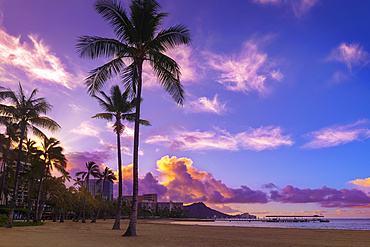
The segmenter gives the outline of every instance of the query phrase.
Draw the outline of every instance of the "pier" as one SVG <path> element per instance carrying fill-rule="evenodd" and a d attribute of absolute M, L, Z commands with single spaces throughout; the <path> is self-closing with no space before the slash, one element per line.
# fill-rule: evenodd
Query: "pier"
<path fill-rule="evenodd" d="M 315 215 L 311 216 L 291 216 L 278 215 L 274 216 L 267 216 L 261 219 L 239 218 L 218 218 L 214 220 L 217 221 L 239 221 L 258 222 L 256 221 L 263 222 L 329 222 L 329 220 L 323 219 L 324 216 Z"/>

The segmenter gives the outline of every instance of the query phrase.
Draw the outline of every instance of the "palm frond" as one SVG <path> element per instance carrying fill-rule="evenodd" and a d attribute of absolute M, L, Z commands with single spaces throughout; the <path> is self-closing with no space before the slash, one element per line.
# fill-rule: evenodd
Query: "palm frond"
<path fill-rule="evenodd" d="M 126 45 L 115 39 L 112 39 L 95 36 L 82 36 L 78 38 L 76 48 L 77 48 L 77 52 L 81 57 L 85 57 L 89 58 L 94 59 L 101 57 L 114 57 L 120 52 L 127 50 L 127 45 Z"/>
<path fill-rule="evenodd" d="M 101 87 L 105 84 L 105 82 L 109 79 L 110 79 L 115 75 L 119 74 L 120 72 L 123 68 L 125 64 L 121 58 L 116 58 L 105 64 L 91 71 L 90 71 L 89 75 L 86 79 L 85 82 L 89 92 L 91 96 L 92 95 L 102 88 Z"/>
<path fill-rule="evenodd" d="M 99 113 L 95 115 L 91 118 L 93 118 L 102 119 L 110 121 L 113 119 L 113 114 L 109 113 Z"/>
<path fill-rule="evenodd" d="M 95 4 L 95 8 L 98 13 L 103 16 L 103 18 L 109 22 L 111 26 L 114 30 L 117 36 L 121 40 L 128 40 L 131 45 L 134 41 L 135 33 L 135 29 L 129 18 L 128 19 L 127 14 L 121 3 L 114 0 L 98 0 Z"/>
<path fill-rule="evenodd" d="M 154 39 L 149 41 L 145 46 L 146 49 L 151 50 L 162 52 L 164 52 L 169 49 L 172 49 L 179 45 L 184 44 L 190 44 L 191 42 L 190 33 L 188 28 L 184 25 L 180 24 L 167 29 L 161 30 L 156 36 Z"/>
<path fill-rule="evenodd" d="M 178 105 L 183 105 L 184 97 L 184 90 L 179 78 L 181 74 L 180 69 L 178 65 L 174 60 L 167 56 L 159 52 L 149 52 L 150 59 L 150 63 L 158 78 L 161 84 L 164 88 L 172 97 Z"/>
<path fill-rule="evenodd" d="M 53 132 L 54 132 L 60 129 L 61 127 L 57 122 L 50 118 L 45 116 L 37 116 L 28 120 L 34 125 L 48 129 Z"/>

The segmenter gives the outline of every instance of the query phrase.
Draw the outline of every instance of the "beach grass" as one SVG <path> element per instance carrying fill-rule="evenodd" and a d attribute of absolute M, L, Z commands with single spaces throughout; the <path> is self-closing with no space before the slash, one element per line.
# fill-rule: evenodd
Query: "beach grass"
<path fill-rule="evenodd" d="M 138 237 L 121 237 L 128 224 L 128 220 L 121 220 L 121 230 L 111 230 L 114 220 L 99 221 L 96 223 L 86 223 L 67 221 L 63 223 L 48 221 L 43 225 L 35 227 L 21 227 L 9 229 L 4 228 L 0 228 L 0 246 L 90 246 L 206 246 L 270 246 L 331 246 L 335 247 L 346 246 L 369 246 L 370 240 L 370 231 L 344 230 L 301 229 L 242 227 L 230 227 L 187 225 L 171 224 L 171 220 L 139 220 L 137 228 Z"/>

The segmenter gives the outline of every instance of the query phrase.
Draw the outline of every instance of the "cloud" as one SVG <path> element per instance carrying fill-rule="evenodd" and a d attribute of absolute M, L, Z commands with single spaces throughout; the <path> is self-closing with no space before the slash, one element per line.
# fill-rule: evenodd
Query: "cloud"
<path fill-rule="evenodd" d="M 97 164 L 100 165 L 110 160 L 115 158 L 114 154 L 113 154 L 109 152 L 98 151 L 94 151 L 92 152 L 70 152 L 65 155 L 68 161 L 67 165 L 67 169 L 70 173 L 73 177 L 74 176 L 76 172 L 80 171 L 85 169 L 85 163 L 92 161 L 93 161 Z"/>
<path fill-rule="evenodd" d="M 271 200 L 274 201 L 286 203 L 318 203 L 320 206 L 329 208 L 334 207 L 365 207 L 370 208 L 370 197 L 360 190 L 356 189 L 350 189 L 352 190 L 344 189 L 339 190 L 330 188 L 325 186 L 320 189 L 300 189 L 289 185 L 279 191 L 275 190 L 271 191 Z"/>
<path fill-rule="evenodd" d="M 268 149 L 273 149 L 277 148 L 281 146 L 290 146 L 294 144 L 294 143 L 291 139 L 290 135 L 282 135 L 282 131 L 280 127 L 266 126 L 268 127 L 261 127 L 256 129 L 250 128 L 248 131 L 237 134 L 237 138 L 243 149 L 249 150 L 260 151 Z"/>
<path fill-rule="evenodd" d="M 84 112 L 88 110 L 86 108 L 81 106 L 76 106 L 78 105 L 72 103 L 67 105 L 69 106 L 74 110 L 72 111 L 79 112 Z"/>
<path fill-rule="evenodd" d="M 361 210 L 351 211 L 338 209 L 338 210 L 335 211 L 334 214 L 341 215 L 366 215 L 370 216 L 370 211 L 365 211 Z"/>
<path fill-rule="evenodd" d="M 100 131 L 99 129 L 92 125 L 90 121 L 83 121 L 78 128 L 74 129 L 71 130 L 71 132 L 82 135 L 97 137 L 99 137 Z"/>
<path fill-rule="evenodd" d="M 357 179 L 347 182 L 349 183 L 363 187 L 370 187 L 370 176 L 369 178 L 361 179 Z"/>
<path fill-rule="evenodd" d="M 174 131 L 171 136 L 167 136 L 157 135 L 149 137 L 145 142 L 151 144 L 156 144 L 165 145 L 174 150 L 191 150 L 195 151 L 212 150 L 222 150 L 237 151 L 242 149 L 247 150 L 260 151 L 268 149 L 274 149 L 283 146 L 290 146 L 294 144 L 289 135 L 282 135 L 282 130 L 278 127 L 269 126 L 267 127 L 261 127 L 256 129 L 252 128 L 244 132 L 239 133 L 235 135 L 231 134 L 224 130 L 217 128 L 213 129 L 216 131 L 190 131 L 183 129 L 179 129 Z"/>
<path fill-rule="evenodd" d="M 280 81 L 283 77 L 282 72 L 270 69 L 274 65 L 268 61 L 267 54 L 261 53 L 255 41 L 246 41 L 239 55 L 230 56 L 222 55 L 218 55 L 210 53 L 206 55 L 209 57 L 208 64 L 211 68 L 222 73 L 217 80 L 217 81 L 225 86 L 228 90 L 249 93 L 256 93 L 260 95 L 264 95 L 269 91 L 265 81 L 269 78 Z"/>
<path fill-rule="evenodd" d="M 105 142 L 104 140 L 100 139 L 99 143 L 104 149 L 105 150 L 113 152 L 117 152 L 117 144 L 113 143 Z M 121 152 L 126 155 L 131 156 L 133 155 L 133 153 L 131 149 L 129 147 L 133 146 L 131 145 L 121 141 Z M 139 149 L 139 156 L 143 156 L 144 154 L 144 152 L 143 151 Z"/>
<path fill-rule="evenodd" d="M 269 5 L 284 6 L 289 6 L 292 10 L 294 12 L 295 16 L 299 18 L 311 10 L 312 7 L 320 1 L 318 0 L 253 0 L 251 1 L 259 4 L 266 5 L 271 4 Z"/>
<path fill-rule="evenodd" d="M 49 48 L 45 45 L 43 41 L 38 39 L 36 35 L 28 35 L 28 39 L 32 42 L 30 44 L 20 41 L 20 37 L 15 37 L 10 35 L 3 30 L 0 29 L 0 67 L 2 67 L 0 78 L 7 78 L 7 80 L 14 80 L 14 74 L 21 73 L 25 73 L 30 79 L 50 82 L 61 85 L 69 89 L 73 87 L 71 81 L 74 81 L 73 76 L 67 72 L 65 66 L 57 56 L 51 52 Z"/>
<path fill-rule="evenodd" d="M 291 203 L 318 203 L 321 207 L 330 208 L 340 207 L 355 208 L 370 208 L 370 197 L 360 190 L 356 189 L 337 189 L 329 188 L 325 186 L 318 189 L 301 189 L 289 185 L 279 190 L 274 184 L 269 183 L 262 187 L 266 189 L 271 189 L 268 194 L 260 190 L 255 190 L 243 185 L 238 188 L 231 188 L 224 184 L 221 180 L 217 180 L 210 172 L 198 170 L 193 164 L 193 161 L 189 158 L 181 158 L 164 156 L 156 162 L 158 175 L 156 176 L 149 172 L 143 176 L 139 176 L 139 194 L 150 193 L 157 193 L 160 201 L 180 201 L 186 203 L 190 203 L 202 201 L 208 204 L 216 205 L 226 212 L 235 212 L 239 209 L 225 204 L 238 203 L 266 203 L 270 202 Z M 132 175 L 133 165 L 122 166 L 124 188 L 125 194 L 132 194 Z M 317 214 L 326 212 L 317 210 L 317 211 L 304 211 L 289 213 L 292 214 Z M 269 212 L 258 212 L 258 214 L 265 214 Z"/>
<path fill-rule="evenodd" d="M 211 174 L 204 171 L 199 171 L 194 167 L 191 159 L 165 156 L 157 161 L 157 169 L 160 174 L 161 184 L 167 188 L 167 193 L 163 196 L 169 200 L 178 200 L 187 203 L 202 201 L 212 203 L 267 203 L 267 196 L 261 191 L 251 189 L 245 186 L 242 186 L 237 189 L 229 188 L 219 180 L 216 180 Z"/>
<path fill-rule="evenodd" d="M 370 136 L 370 130 L 363 125 L 369 124 L 367 120 L 360 120 L 352 124 L 335 127 L 326 128 L 316 131 L 312 132 L 306 135 L 314 140 L 311 141 L 303 145 L 302 148 L 314 149 L 331 147 L 345 144 L 353 141 L 357 141 L 369 138 Z"/>
<path fill-rule="evenodd" d="M 226 112 L 227 111 L 226 107 L 226 103 L 220 103 L 218 100 L 218 95 L 216 94 L 212 100 L 205 97 L 198 98 L 197 100 L 189 102 L 190 103 L 185 105 L 185 110 L 188 112 L 199 113 L 203 113 L 203 112 L 207 113 L 211 113 L 215 114 L 220 115 Z"/>
<path fill-rule="evenodd" d="M 354 43 L 350 44 L 342 43 L 340 46 L 335 49 L 329 57 L 329 60 L 337 61 L 345 64 L 350 72 L 352 72 L 353 68 L 361 68 L 365 66 L 369 63 L 370 59 L 369 53 L 359 44 L 358 43 Z"/>

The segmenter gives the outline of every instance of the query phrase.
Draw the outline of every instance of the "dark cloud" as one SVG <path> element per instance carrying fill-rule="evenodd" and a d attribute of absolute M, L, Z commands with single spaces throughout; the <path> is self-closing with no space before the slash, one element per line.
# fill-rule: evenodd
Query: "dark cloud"
<path fill-rule="evenodd" d="M 271 191 L 271 200 L 274 201 L 286 203 L 317 203 L 323 207 L 370 207 L 370 197 L 360 190 L 356 189 L 342 189 L 340 190 L 329 188 L 325 186 L 320 189 L 300 189 L 289 185 L 279 191 L 275 190 Z"/>

